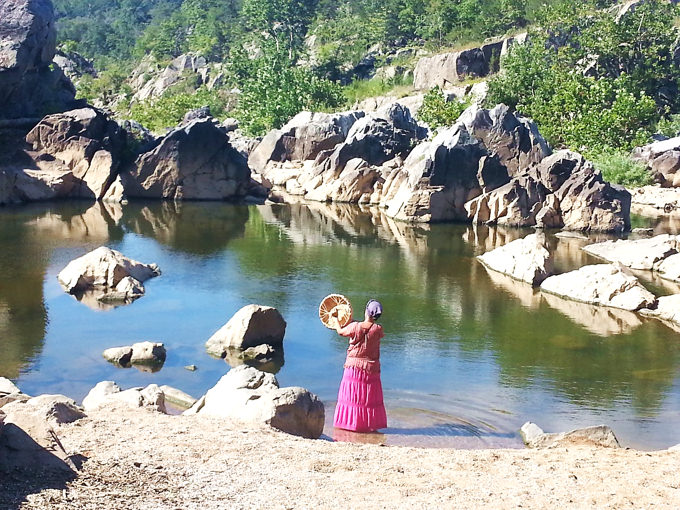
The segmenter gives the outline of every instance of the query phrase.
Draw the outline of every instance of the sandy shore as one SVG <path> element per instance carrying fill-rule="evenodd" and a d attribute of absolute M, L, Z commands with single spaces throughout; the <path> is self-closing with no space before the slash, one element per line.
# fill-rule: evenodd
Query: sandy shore
<path fill-rule="evenodd" d="M 269 429 L 245 429 L 236 424 L 197 416 L 169 416 L 142 410 L 102 410 L 72 424 L 56 429 L 66 450 L 87 457 L 78 476 L 70 481 L 12 475 L 0 481 L 2 499 L 8 508 L 128 508 L 162 509 L 186 508 L 206 509 L 227 508 L 572 508 L 680 508 L 680 452 L 646 452 L 578 447 L 543 450 L 473 450 L 421 449 L 300 439 Z"/>

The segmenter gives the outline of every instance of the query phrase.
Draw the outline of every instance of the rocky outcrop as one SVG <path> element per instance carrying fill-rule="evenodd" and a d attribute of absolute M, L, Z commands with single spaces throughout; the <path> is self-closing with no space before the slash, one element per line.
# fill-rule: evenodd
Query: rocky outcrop
<path fill-rule="evenodd" d="M 680 152 L 680 137 L 676 137 L 661 141 L 656 141 L 650 144 L 635 149 L 632 158 L 645 164 L 654 177 L 656 182 L 660 183 L 663 187 L 680 187 Z"/>
<path fill-rule="evenodd" d="M 619 442 L 611 428 L 605 425 L 593 426 L 560 433 L 546 433 L 538 426 L 531 422 L 527 422 L 520 428 L 520 434 L 526 445 L 530 448 L 548 448 L 578 446 L 591 446 L 611 448 L 620 448 Z"/>
<path fill-rule="evenodd" d="M 383 201 L 390 216 L 409 221 L 435 221 L 454 220 L 514 226 L 561 227 L 568 230 L 613 231 L 620 232 L 629 228 L 630 194 L 603 181 L 601 175 L 581 155 L 564 150 L 549 156 L 549 148 L 538 132 L 534 123 L 510 113 L 507 107 L 500 105 L 490 111 L 474 106 L 468 109 L 452 128 L 441 130 L 432 141 L 420 144 L 410 154 L 399 171 L 383 185 Z"/>
<path fill-rule="evenodd" d="M 206 342 L 206 349 L 212 355 L 222 358 L 228 355 L 231 350 L 245 351 L 250 348 L 255 348 L 266 345 L 271 346 L 273 350 L 281 349 L 286 329 L 286 323 L 278 310 L 272 307 L 251 304 L 242 308 L 221 328 Z M 253 359 L 259 353 L 251 351 Z M 266 349 L 265 354 L 270 351 Z"/>
<path fill-rule="evenodd" d="M 280 132 L 270 133 L 250 157 L 251 164 L 258 172 L 260 182 L 272 188 L 274 198 L 289 200 L 285 195 L 303 197 L 308 200 L 342 202 L 377 205 L 393 218 L 413 222 L 460 221 L 513 226 L 532 226 L 572 230 L 622 232 L 630 228 L 630 195 L 626 190 L 606 183 L 592 165 L 576 152 L 562 151 L 553 154 L 533 122 L 512 112 L 502 104 L 488 111 L 475 105 L 466 110 L 454 126 L 440 130 L 434 139 L 422 142 L 424 132 L 401 105 L 392 105 L 388 110 L 375 115 L 366 115 L 354 121 L 345 139 L 329 151 L 298 151 L 311 159 L 294 159 L 298 147 L 309 147 L 296 138 L 297 130 L 287 129 L 287 137 Z M 325 117 L 327 124 L 322 134 L 332 131 L 329 117 Z"/>
<path fill-rule="evenodd" d="M 70 262 L 58 275 L 58 279 L 65 291 L 76 296 L 95 291 L 98 300 L 122 302 L 128 302 L 144 295 L 144 287 L 142 282 L 159 275 L 161 270 L 154 264 L 147 265 L 125 257 L 121 253 L 106 247 L 99 247 L 91 252 Z"/>
<path fill-rule="evenodd" d="M 587 265 L 580 269 L 547 278 L 540 286 L 541 290 L 547 292 L 573 300 L 596 305 L 608 306 L 625 310 L 636 311 L 645 308 L 653 308 L 656 304 L 656 297 L 642 286 L 635 277 L 623 266 L 614 264 Z"/>
<path fill-rule="evenodd" d="M 680 188 L 664 188 L 657 186 L 646 186 L 631 190 L 632 204 L 638 207 L 644 216 L 655 216 L 664 213 L 671 213 L 676 210 L 680 209 Z"/>
<path fill-rule="evenodd" d="M 154 149 L 139 156 L 131 168 L 120 173 L 125 193 L 129 197 L 170 199 L 175 200 L 218 200 L 235 199 L 247 195 L 251 181 L 249 169 L 246 158 L 230 144 L 228 135 L 216 126 L 211 119 L 198 119 L 182 127 L 175 129 L 162 138 Z"/>
<path fill-rule="evenodd" d="M 76 52 L 68 52 L 61 50 L 57 50 L 52 62 L 62 70 L 62 71 L 72 82 L 77 84 L 79 79 L 86 75 L 97 77 L 97 73 L 92 63 L 81 55 Z"/>
<path fill-rule="evenodd" d="M 163 95 L 169 88 L 180 83 L 189 82 L 196 87 L 204 85 L 210 90 L 224 83 L 224 74 L 222 70 L 222 64 L 210 63 L 202 56 L 183 54 L 173 59 L 166 67 L 160 68 L 156 62 L 150 57 L 143 59 L 139 66 L 133 71 L 129 81 L 130 86 L 135 91 L 132 98 L 133 102 L 152 101 Z"/>
<path fill-rule="evenodd" d="M 3 0 L 0 4 L 0 118 L 40 117 L 49 109 L 65 110 L 74 107 L 75 89 L 70 81 L 57 66 L 54 70 L 51 65 L 56 49 L 56 38 L 55 19 L 51 0 Z"/>
<path fill-rule="evenodd" d="M 166 358 L 166 349 L 162 343 L 152 342 L 145 341 L 133 344 L 132 346 L 116 347 L 110 348 L 105 350 L 102 355 L 107 361 L 126 368 L 135 365 L 163 365 Z"/>
<path fill-rule="evenodd" d="M 365 116 L 365 112 L 352 112 L 332 114 L 301 112 L 280 129 L 269 132 L 251 153 L 248 162 L 252 169 L 261 173 L 269 162 L 282 162 L 300 160 L 314 160 L 320 152 L 331 150 L 346 139 L 351 128 L 357 120 Z"/>
<path fill-rule="evenodd" d="M 489 268 L 530 284 L 533 286 L 537 286 L 553 273 L 553 256 L 547 248 L 545 234 L 530 234 L 523 239 L 519 239 L 477 257 L 483 264 Z"/>
<path fill-rule="evenodd" d="M 186 414 L 194 414 L 227 418 L 246 423 L 265 424 L 291 434 L 314 439 L 321 436 L 323 429 L 325 412 L 323 403 L 313 394 L 303 388 L 297 387 L 280 388 L 274 376 L 250 367 L 241 366 L 231 370 L 192 407 Z"/>
<path fill-rule="evenodd" d="M 165 413 L 165 397 L 163 391 L 155 384 L 151 384 L 144 388 L 139 387 L 121 391 L 120 387 L 113 381 L 102 381 L 93 388 L 83 400 L 82 405 L 85 411 L 89 411 L 94 410 L 103 406 L 110 406 L 121 405 L 131 407 L 142 407 L 151 410 Z"/>
<path fill-rule="evenodd" d="M 662 321 L 669 323 L 677 329 L 680 325 L 680 294 L 673 295 L 659 297 L 656 308 L 641 310 L 644 315 L 656 318 Z"/>
<path fill-rule="evenodd" d="M 93 108 L 82 108 L 44 117 L 27 135 L 26 140 L 33 148 L 33 158 L 45 171 L 60 172 L 72 172 L 75 184 L 69 195 L 79 197 L 101 199 L 115 178 L 120 161 L 119 156 L 126 142 L 126 134 L 117 124 L 101 112 Z"/>
<path fill-rule="evenodd" d="M 526 39 L 526 33 L 508 38 L 487 43 L 482 46 L 449 53 L 444 53 L 419 59 L 414 70 L 414 88 L 421 90 L 435 87 L 446 88 L 456 84 L 468 78 L 475 78 L 484 77 L 499 70 L 501 56 L 507 53 L 513 44 L 524 43 Z"/>

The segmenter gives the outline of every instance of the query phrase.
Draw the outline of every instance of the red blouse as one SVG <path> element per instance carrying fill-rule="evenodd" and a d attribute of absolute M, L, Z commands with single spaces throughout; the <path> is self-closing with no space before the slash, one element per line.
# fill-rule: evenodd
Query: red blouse
<path fill-rule="evenodd" d="M 361 369 L 371 373 L 376 372 L 380 372 L 380 341 L 384 336 L 383 327 L 377 324 L 373 324 L 369 329 L 364 329 L 359 321 L 350 323 L 339 331 L 340 336 L 350 337 L 349 346 L 347 350 L 347 355 L 344 367 L 347 368 L 352 367 Z"/>

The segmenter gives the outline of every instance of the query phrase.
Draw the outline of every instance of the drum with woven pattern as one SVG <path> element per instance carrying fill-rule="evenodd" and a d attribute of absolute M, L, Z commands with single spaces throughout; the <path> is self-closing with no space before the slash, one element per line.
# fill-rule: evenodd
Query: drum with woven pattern
<path fill-rule="evenodd" d="M 341 328 L 345 326 L 352 320 L 352 307 L 348 299 L 342 295 L 338 294 L 332 294 L 325 297 L 322 301 L 319 307 L 319 316 L 323 324 L 330 329 L 335 329 L 335 319 L 336 319 Z"/>

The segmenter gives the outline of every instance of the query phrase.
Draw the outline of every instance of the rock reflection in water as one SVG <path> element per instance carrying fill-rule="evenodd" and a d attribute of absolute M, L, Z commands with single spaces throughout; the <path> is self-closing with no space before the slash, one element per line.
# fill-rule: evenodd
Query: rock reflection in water
<path fill-rule="evenodd" d="M 545 292 L 540 294 L 547 304 L 594 334 L 605 337 L 627 333 L 640 326 L 643 322 L 639 316 L 633 312 L 608 307 L 591 305 L 566 299 Z"/>
<path fill-rule="evenodd" d="M 516 298 L 524 307 L 534 309 L 538 308 L 541 302 L 541 295 L 539 291 L 526 282 L 519 281 L 509 276 L 492 270 L 480 263 L 487 273 L 489 278 L 494 285 L 510 295 Z"/>
<path fill-rule="evenodd" d="M 228 351 L 224 359 L 229 366 L 233 368 L 243 365 L 251 366 L 265 372 L 277 374 L 285 364 L 284 353 L 283 349 L 276 349 L 272 356 L 261 359 L 245 359 L 238 351 L 234 350 Z"/>
<path fill-rule="evenodd" d="M 178 251 L 191 254 L 208 255 L 220 252 L 234 239 L 243 236 L 249 216 L 248 206 L 228 205 L 210 202 L 190 203 L 161 201 L 148 203 L 132 202 L 123 209 L 122 223 L 133 232 L 153 239 Z"/>

